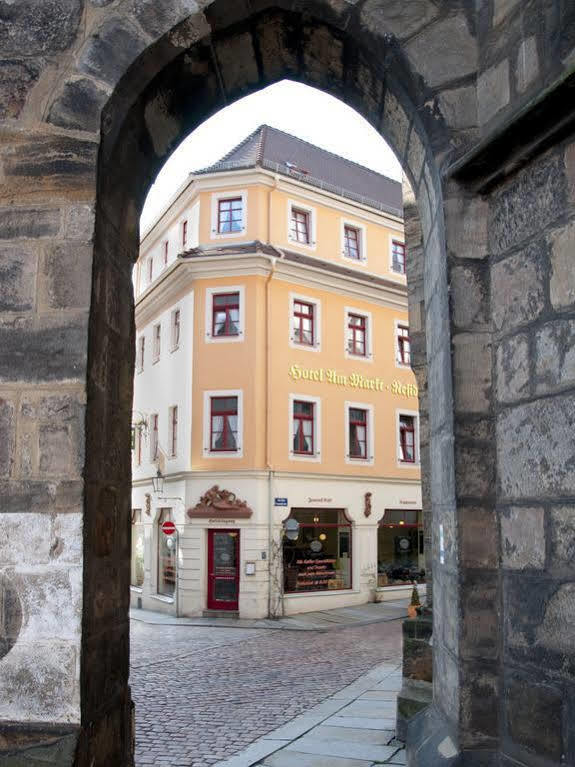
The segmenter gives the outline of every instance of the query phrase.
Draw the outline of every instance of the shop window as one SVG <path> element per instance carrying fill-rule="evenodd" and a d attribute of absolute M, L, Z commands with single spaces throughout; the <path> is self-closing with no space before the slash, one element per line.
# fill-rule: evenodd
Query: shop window
<path fill-rule="evenodd" d="M 292 509 L 290 517 L 299 523 L 297 540 L 283 539 L 283 557 L 284 589 L 285 593 L 296 593 L 348 589 L 352 588 L 352 527 L 343 510 L 329 509 Z"/>
<path fill-rule="evenodd" d="M 238 398 L 234 396 L 230 397 L 210 397 L 210 451 L 222 451 L 235 452 L 238 448 Z"/>
<path fill-rule="evenodd" d="M 315 407 L 313 402 L 298 400 L 293 400 L 293 453 L 301 455 L 314 455 L 314 438 L 315 426 L 314 421 L 315 411 Z"/>
<path fill-rule="evenodd" d="M 161 349 L 161 324 L 156 324 L 153 329 L 153 357 L 152 362 L 156 362 L 160 359 Z"/>
<path fill-rule="evenodd" d="M 138 340 L 137 359 L 137 372 L 142 372 L 144 368 L 145 346 L 145 336 L 142 335 Z"/>
<path fill-rule="evenodd" d="M 347 258 L 358 261 L 362 260 L 361 249 L 361 232 L 359 228 L 348 225 L 344 225 L 344 254 Z"/>
<path fill-rule="evenodd" d="M 133 587 L 140 588 L 143 586 L 144 578 L 144 527 L 142 523 L 141 513 L 141 509 L 133 509 L 131 521 L 132 522 L 131 531 L 131 578 L 130 582 Z"/>
<path fill-rule="evenodd" d="M 293 340 L 295 343 L 309 346 L 314 346 L 315 338 L 315 308 L 314 304 L 305 302 L 300 300 L 294 300 L 293 305 Z"/>
<path fill-rule="evenodd" d="M 416 415 L 399 414 L 398 450 L 400 463 L 414 464 L 417 460 L 416 451 Z"/>
<path fill-rule="evenodd" d="M 348 313 L 347 349 L 348 353 L 355 356 L 365 357 L 367 354 L 367 318 L 363 315 Z"/>
<path fill-rule="evenodd" d="M 169 508 L 162 508 L 159 513 L 157 525 L 157 593 L 164 596 L 173 597 L 175 591 L 176 579 L 176 542 L 175 535 L 169 536 L 162 531 L 162 524 L 167 521 L 174 521 L 172 517 L 172 510 Z"/>
<path fill-rule="evenodd" d="M 159 446 L 158 423 L 158 414 L 152 414 L 150 417 L 150 460 L 153 464 L 158 460 L 159 454 Z"/>
<path fill-rule="evenodd" d="M 171 347 L 172 351 L 176 350 L 179 346 L 180 341 L 181 323 L 181 316 L 180 309 L 176 309 L 172 311 L 171 318 Z"/>
<path fill-rule="evenodd" d="M 242 197 L 233 197 L 235 198 L 221 199 L 218 200 L 218 213 L 217 232 L 220 234 L 228 234 L 241 232 L 243 229 L 243 201 Z"/>
<path fill-rule="evenodd" d="M 405 274 L 405 245 L 403 242 L 396 240 L 392 240 L 391 249 L 391 265 L 393 271 L 399 274 Z"/>
<path fill-rule="evenodd" d="M 397 356 L 397 362 L 402 365 L 409 366 L 411 363 L 411 352 L 409 332 L 409 328 L 405 325 L 398 324 L 396 328 Z"/>
<path fill-rule="evenodd" d="M 216 294 L 212 295 L 212 334 L 214 337 L 235 336 L 239 335 L 240 330 L 239 321 L 240 308 L 239 310 L 240 299 L 239 292 Z"/>
<path fill-rule="evenodd" d="M 357 459 L 367 459 L 367 445 L 368 417 L 368 411 L 364 409 L 354 408 L 349 408 L 348 412 L 349 444 L 349 457 Z"/>
<path fill-rule="evenodd" d="M 421 510 L 386 509 L 378 529 L 378 587 L 404 585 L 415 582 L 425 583 L 425 563 L 423 545 L 423 537 L 422 514 Z"/>
<path fill-rule="evenodd" d="M 169 435 L 170 457 L 174 458 L 177 456 L 178 434 L 178 406 L 173 406 L 169 408 Z"/>

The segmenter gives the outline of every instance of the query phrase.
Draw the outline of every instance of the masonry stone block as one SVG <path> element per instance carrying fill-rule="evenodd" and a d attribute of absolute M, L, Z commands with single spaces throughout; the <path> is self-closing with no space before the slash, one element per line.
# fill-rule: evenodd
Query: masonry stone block
<path fill-rule="evenodd" d="M 62 91 L 53 104 L 49 112 L 48 121 L 58 126 L 74 130 L 82 130 L 96 132 L 100 129 L 101 111 L 109 96 L 109 92 L 87 77 L 67 82 L 64 86 Z"/>
<path fill-rule="evenodd" d="M 461 539 L 460 560 L 463 567 L 468 568 L 495 569 L 498 565 L 499 538 L 497 517 L 495 511 L 491 508 L 459 506 L 458 511 L 459 528 Z"/>
<path fill-rule="evenodd" d="M 35 306 L 37 255 L 35 249 L 27 245 L 0 247 L 0 283 L 2 287 L 0 294 L 0 311 L 17 312 L 31 311 Z"/>
<path fill-rule="evenodd" d="M 218 61 L 221 68 L 223 83 L 227 93 L 238 93 L 250 86 L 254 86 L 259 81 L 259 74 L 253 46 L 251 32 L 242 32 L 233 37 L 227 39 L 220 44 L 216 43 L 215 48 Z"/>
<path fill-rule="evenodd" d="M 543 508 L 537 507 L 512 507 L 501 511 L 501 546 L 503 566 L 513 569 L 542 569 L 545 564 L 546 538 L 545 533 L 545 513 Z"/>
<path fill-rule="evenodd" d="M 495 473 L 494 460 L 491 452 L 483 447 L 468 445 L 460 445 L 456 453 L 455 462 L 456 488 L 458 497 L 465 497 L 483 499 L 493 494 Z"/>
<path fill-rule="evenodd" d="M 132 0 L 133 12 L 139 23 L 146 33 L 155 38 L 159 37 L 167 32 L 173 27 L 187 18 L 199 12 L 199 6 L 196 0 L 176 0 L 170 3 L 158 3 L 153 0 Z"/>
<path fill-rule="evenodd" d="M 66 240 L 74 240 L 88 243 L 93 241 L 95 224 L 95 215 L 94 208 L 90 205 L 86 204 L 70 206 L 64 212 L 64 228 L 63 233 Z"/>
<path fill-rule="evenodd" d="M 41 480 L 35 479 L 13 480 L 0 480 L 0 507 L 4 513 L 26 514 L 32 512 L 47 512 L 58 511 L 64 513 L 72 511 L 77 512 L 82 508 L 83 484 L 80 480 Z"/>
<path fill-rule="evenodd" d="M 478 105 L 478 119 L 480 125 L 486 125 L 500 111 L 510 102 L 510 85 L 509 80 L 510 76 L 509 61 L 505 59 L 481 73 L 478 79 L 477 93 Z"/>
<path fill-rule="evenodd" d="M 57 208 L 35 207 L 19 207 L 11 206 L 7 208 L 0 208 L 0 239 L 6 240 L 19 239 L 36 239 L 55 236 L 59 233 L 61 221 L 61 211 Z"/>
<path fill-rule="evenodd" d="M 559 761 L 563 750 L 562 731 L 563 704 L 561 691 L 551 686 L 538 684 L 536 679 L 513 676 L 507 680 L 505 694 L 504 706 L 509 733 L 515 742 L 538 755 Z"/>
<path fill-rule="evenodd" d="M 519 172 L 503 185 L 501 189 L 492 196 L 490 204 L 489 231 L 490 246 L 493 254 L 499 254 L 529 238 L 533 239 L 564 212 L 566 203 L 566 180 L 561 156 L 556 155 L 547 155 Z"/>
<path fill-rule="evenodd" d="M 7 512 L 0 514 L 0 567 L 13 566 L 24 567 L 48 563 L 50 556 L 52 520 L 49 514 L 30 512 L 25 519 L 26 535 L 21 535 L 22 527 L 22 515 Z"/>
<path fill-rule="evenodd" d="M 400 40 L 407 39 L 438 16 L 438 9 L 428 0 L 413 0 L 409 4 L 399 0 L 389 0 L 383 7 L 380 0 L 368 0 L 361 6 L 360 15 L 361 24 L 371 30 L 378 29 L 381 33 L 389 32 Z"/>
<path fill-rule="evenodd" d="M 461 709 L 462 723 L 464 727 L 464 746 L 478 746 L 496 734 L 498 726 L 498 705 L 499 681 L 493 671 L 483 668 L 479 668 L 466 674 L 465 684 L 461 692 Z"/>
<path fill-rule="evenodd" d="M 15 3 L 3 3 L 0 13 L 0 47 L 5 55 L 22 55 L 25 51 L 27 55 L 52 54 L 65 50 L 70 47 L 77 33 L 82 13 L 82 0 L 44 0 L 39 4 L 33 0 L 19 0 Z"/>
<path fill-rule="evenodd" d="M 550 295 L 552 305 L 556 309 L 561 309 L 570 306 L 575 303 L 575 271 L 573 267 L 573 254 L 575 250 L 575 222 L 571 222 L 564 227 L 555 231 L 551 240 L 551 251 L 550 258 L 551 262 Z"/>
<path fill-rule="evenodd" d="M 385 97 L 385 102 L 383 119 L 381 128 L 382 134 L 396 152 L 399 157 L 402 157 L 405 151 L 409 126 L 409 120 L 402 105 L 391 91 L 387 90 Z"/>
<path fill-rule="evenodd" d="M 0 397 L 0 478 L 4 478 L 9 477 L 14 459 L 15 437 L 15 407 L 13 402 L 5 398 Z"/>
<path fill-rule="evenodd" d="M 493 11 L 493 26 L 496 26 L 510 14 L 520 4 L 521 0 L 494 0 Z"/>
<path fill-rule="evenodd" d="M 0 60 L 0 119 L 17 118 L 20 114 L 29 92 L 38 80 L 43 62 L 39 61 L 20 59 Z"/>
<path fill-rule="evenodd" d="M 446 714 L 454 720 L 458 719 L 460 694 L 459 681 L 459 669 L 457 663 L 452 655 L 444 649 L 435 647 L 434 655 L 433 676 L 434 699 L 439 700 L 441 708 Z"/>
<path fill-rule="evenodd" d="M 450 128 L 457 130 L 475 127 L 477 124 L 477 105 L 476 92 L 474 87 L 464 87 L 442 90 L 438 97 L 441 112 Z"/>
<path fill-rule="evenodd" d="M 425 148 L 413 124 L 410 134 L 407 150 L 407 165 L 416 185 L 419 181 L 425 160 Z"/>
<path fill-rule="evenodd" d="M 537 38 L 533 36 L 525 39 L 521 42 L 517 56 L 516 67 L 516 76 L 517 88 L 519 92 L 524 92 L 537 77 L 539 73 L 539 62 L 537 48 Z"/>
<path fill-rule="evenodd" d="M 476 658 L 496 660 L 499 655 L 499 628 L 498 613 L 499 601 L 498 576 L 496 571 L 472 571 L 466 572 L 461 588 L 462 620 L 460 650 L 462 657 L 469 660 Z"/>
<path fill-rule="evenodd" d="M 519 334 L 506 339 L 497 346 L 496 357 L 497 383 L 497 397 L 500 402 L 511 402 L 516 401 L 529 395 L 531 375 L 529 365 L 529 342 L 527 334 Z"/>
<path fill-rule="evenodd" d="M 536 644 L 554 653 L 557 659 L 556 665 L 570 670 L 572 676 L 575 670 L 572 657 L 565 658 L 565 652 L 573 647 L 573 635 L 572 628 L 575 617 L 575 581 L 558 584 L 556 590 L 547 601 L 543 620 L 537 627 L 534 639 Z"/>
<path fill-rule="evenodd" d="M 46 309 L 75 309 L 88 308 L 90 304 L 92 261 L 92 247 L 86 244 L 74 243 L 63 243 L 46 248 L 43 264 L 43 279 L 40 288 L 40 302 Z"/>
<path fill-rule="evenodd" d="M 425 72 L 426 81 L 429 87 L 436 88 L 455 79 L 461 78 L 474 72 L 477 65 L 477 45 L 471 34 L 464 14 L 460 14 L 449 16 L 424 29 L 406 43 L 405 52 L 417 72 Z"/>
<path fill-rule="evenodd" d="M 545 277 L 543 262 L 545 250 L 542 243 L 528 246 L 521 252 L 495 263 L 491 269 L 491 304 L 493 321 L 497 330 L 508 332 L 514 328 L 533 321 L 541 315 L 545 307 Z"/>
<path fill-rule="evenodd" d="M 141 33 L 137 27 L 124 18 L 119 16 L 111 18 L 109 16 L 87 41 L 82 50 L 80 57 L 79 67 L 82 72 L 114 86 L 128 68 L 145 48 L 147 43 L 145 36 Z"/>
<path fill-rule="evenodd" d="M 571 143 L 566 148 L 564 154 L 564 165 L 567 182 L 568 198 L 571 202 L 575 201 L 575 143 Z"/>
<path fill-rule="evenodd" d="M 10 652 L 16 643 L 20 635 L 23 617 L 21 601 L 16 587 L 8 574 L 0 572 L 0 607 L 2 619 L 0 621 L 0 661 Z M 3 566 L 0 559 L 0 568 Z M 6 543 L 2 545 L 6 548 Z"/>
<path fill-rule="evenodd" d="M 495 436 L 494 422 L 491 416 L 465 416 L 460 414 L 455 417 L 455 436 L 456 440 L 464 440 L 468 442 L 483 443 L 484 445 L 493 444 Z"/>
<path fill-rule="evenodd" d="M 468 200 L 459 194 L 451 196 L 444 201 L 444 207 L 446 222 L 446 235 L 447 247 L 450 254 L 460 258 L 471 259 L 484 259 L 488 252 L 487 224 L 488 220 L 488 205 L 484 200 L 476 198 Z"/>
<path fill-rule="evenodd" d="M 72 445 L 68 427 L 51 426 L 41 426 L 39 429 L 39 471 L 44 475 L 66 475 L 70 470 L 72 459 Z"/>
<path fill-rule="evenodd" d="M 536 334 L 535 341 L 536 346 L 535 363 L 535 388 L 538 393 L 549 393 L 572 386 L 575 382 L 575 320 L 559 320 L 547 324 Z"/>
<path fill-rule="evenodd" d="M 453 349 L 453 362 L 455 373 L 454 379 L 455 383 L 455 408 L 457 412 L 480 413 L 488 411 L 490 406 L 491 380 L 491 343 L 489 334 L 467 333 L 460 333 L 452 337 Z"/>
<path fill-rule="evenodd" d="M 575 460 L 575 443 L 572 437 L 575 426 L 575 397 L 563 395 L 536 401 L 507 409 L 497 417 L 497 465 L 502 497 L 511 499 L 524 497 L 539 498 L 550 496 L 558 498 L 575 495 L 575 474 L 573 467 Z"/>
<path fill-rule="evenodd" d="M 353 72 L 354 88 L 355 93 L 350 100 L 357 108 L 359 112 L 365 116 L 373 125 L 377 125 L 380 117 L 382 103 L 384 91 L 384 86 L 383 81 L 379 74 L 371 67 L 361 60 Z"/>
<path fill-rule="evenodd" d="M 550 542 L 549 566 L 552 570 L 571 575 L 575 561 L 575 506 L 571 505 L 552 507 L 549 512 Z"/>

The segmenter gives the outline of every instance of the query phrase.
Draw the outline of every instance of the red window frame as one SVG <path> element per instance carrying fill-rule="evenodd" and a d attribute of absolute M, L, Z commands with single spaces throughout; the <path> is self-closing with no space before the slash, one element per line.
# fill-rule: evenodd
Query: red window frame
<path fill-rule="evenodd" d="M 310 244 L 310 212 L 296 207 L 291 207 L 290 226 L 290 240 L 303 244 Z"/>
<path fill-rule="evenodd" d="M 234 433 L 229 427 L 228 417 L 233 416 L 238 417 L 238 396 L 224 397 L 210 397 L 210 452 L 238 452 L 238 431 L 235 432 L 235 445 L 230 441 L 230 435 Z M 214 447 L 214 434 L 219 433 L 214 431 L 214 418 L 223 416 L 223 425 L 222 432 L 223 438 L 221 447 Z M 231 399 L 235 400 L 235 408 L 231 409 L 219 409 L 214 413 L 214 402 L 221 400 L 229 400 Z"/>
<path fill-rule="evenodd" d="M 231 197 L 229 198 L 223 198 L 218 200 L 218 211 L 217 234 L 236 234 L 242 231 L 243 227 L 243 197 Z M 241 213 L 239 221 L 233 217 L 233 213 L 239 209 Z M 240 224 L 237 226 L 233 225 Z"/>
<path fill-rule="evenodd" d="M 158 460 L 159 449 L 158 428 L 158 414 L 151 414 L 151 442 L 150 446 L 151 450 L 151 461 L 154 462 Z"/>
<path fill-rule="evenodd" d="M 168 262 L 169 242 L 168 240 L 165 240 L 163 244 L 163 260 L 164 266 L 166 266 Z"/>
<path fill-rule="evenodd" d="M 185 220 L 182 223 L 182 246 L 185 250 L 187 243 L 187 234 L 188 222 L 189 221 Z"/>
<path fill-rule="evenodd" d="M 212 336 L 217 338 L 229 336 L 236 336 L 240 334 L 239 321 L 239 315 L 240 295 L 238 291 L 231 293 L 220 293 L 212 295 Z M 224 332 L 216 333 L 216 313 L 225 312 Z M 235 323 L 237 330 L 233 333 L 232 328 L 234 323 L 230 315 L 233 310 L 237 310 L 238 314 L 238 319 Z M 230 299 L 224 303 L 216 306 L 216 299 Z"/>
<path fill-rule="evenodd" d="M 350 407 L 348 411 L 349 429 L 349 458 L 367 460 L 368 425 L 368 411 L 365 409 Z M 359 447 L 359 453 L 353 453 L 352 427 L 364 427 L 364 440 L 357 439 L 357 431 L 355 441 Z"/>
<path fill-rule="evenodd" d="M 359 261 L 361 260 L 361 233 L 359 228 L 348 225 L 344 225 L 344 253 L 347 258 Z"/>
<path fill-rule="evenodd" d="M 397 240 L 392 240 L 392 268 L 395 273 L 405 274 L 405 243 Z"/>
<path fill-rule="evenodd" d="M 367 357 L 367 317 L 358 314 L 350 313 L 348 315 L 348 353 L 360 357 Z M 358 345 L 364 351 L 357 351 Z"/>
<path fill-rule="evenodd" d="M 407 415 L 400 415 L 399 422 L 399 437 L 401 453 L 400 461 L 404 463 L 416 463 L 415 428 L 415 417 Z M 411 448 L 411 457 L 407 457 L 409 448 Z"/>
<path fill-rule="evenodd" d="M 315 455 L 315 414 L 316 410 L 314 402 L 303 400 L 294 400 L 292 409 L 293 427 L 293 453 L 300 455 Z M 311 434 L 309 438 L 309 449 L 305 450 L 305 437 L 303 427 L 303 422 L 311 422 Z M 296 413 L 296 405 L 301 405 L 310 406 L 312 413 Z M 298 442 L 297 448 L 296 441 Z"/>
<path fill-rule="evenodd" d="M 315 304 L 295 299 L 294 300 L 293 308 L 294 330 L 294 340 L 296 343 L 308 346 L 315 346 Z M 311 320 L 311 340 L 307 342 L 304 338 L 303 322 L 305 318 Z"/>
<path fill-rule="evenodd" d="M 410 339 L 408 326 L 402 325 L 397 325 L 397 332 L 398 354 L 398 360 L 401 364 L 410 365 Z"/>

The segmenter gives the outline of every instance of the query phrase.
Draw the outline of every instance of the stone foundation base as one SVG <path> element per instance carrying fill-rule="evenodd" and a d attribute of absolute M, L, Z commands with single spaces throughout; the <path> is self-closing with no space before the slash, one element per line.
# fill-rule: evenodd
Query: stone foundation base
<path fill-rule="evenodd" d="M 56 725 L 11 723 L 1 722 L 0 727 L 0 764 L 5 767 L 73 767 L 75 758 L 80 730 L 80 726 L 60 726 Z"/>

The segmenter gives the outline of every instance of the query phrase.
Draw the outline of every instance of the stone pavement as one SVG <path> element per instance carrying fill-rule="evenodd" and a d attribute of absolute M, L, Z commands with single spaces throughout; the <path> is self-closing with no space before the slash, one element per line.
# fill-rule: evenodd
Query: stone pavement
<path fill-rule="evenodd" d="M 405 765 L 405 748 L 394 736 L 397 693 L 401 687 L 401 666 L 383 662 L 349 685 L 283 726 L 267 734 L 244 751 L 218 763 L 215 767 L 251 767 L 256 764 L 265 767 L 372 767 L 376 765 Z"/>
<path fill-rule="evenodd" d="M 401 620 L 381 620 L 377 623 L 341 626 L 335 630 L 276 630 L 177 625 L 132 621 L 131 647 L 132 663 L 130 682 L 136 707 L 136 767 L 210 767 L 244 752 L 251 745 L 287 726 L 286 737 L 295 738 L 317 725 L 340 731 L 325 720 L 338 714 L 350 724 L 369 717 L 378 729 L 385 723 L 385 738 L 393 726 L 393 716 L 382 716 L 385 700 L 373 698 L 372 717 L 362 713 L 348 719 L 343 710 L 351 701 L 364 693 L 383 694 L 372 674 L 366 688 L 363 675 L 383 663 L 388 668 L 398 668 L 401 656 Z M 285 738 L 274 745 L 274 752 L 293 745 Z M 254 755 L 261 760 L 270 750 Z M 302 722 L 305 717 L 306 729 L 297 731 Z M 314 748 L 304 739 L 303 749 Z M 390 616 L 386 610 L 381 610 L 381 617 Z"/>

